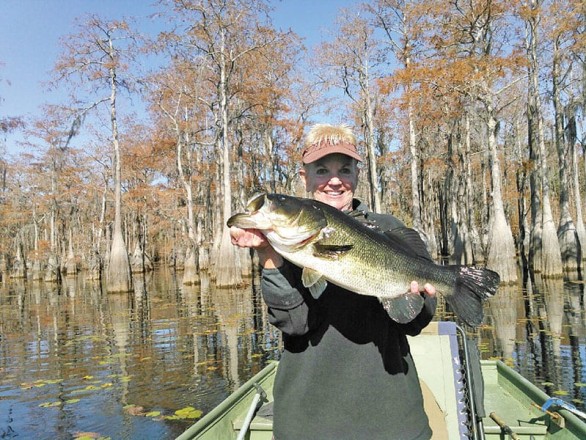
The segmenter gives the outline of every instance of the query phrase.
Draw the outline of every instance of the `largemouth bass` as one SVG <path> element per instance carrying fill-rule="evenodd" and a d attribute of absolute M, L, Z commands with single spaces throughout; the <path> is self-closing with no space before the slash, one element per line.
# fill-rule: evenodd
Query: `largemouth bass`
<path fill-rule="evenodd" d="M 333 207 L 312 199 L 299 198 L 278 194 L 260 193 L 249 200 L 246 212 L 233 215 L 227 222 L 228 226 L 260 230 L 275 250 L 285 259 L 302 268 L 302 282 L 316 299 L 320 297 L 329 282 L 358 294 L 377 297 L 391 318 L 400 323 L 411 322 L 420 312 L 425 301 L 420 294 L 408 292 L 411 281 L 416 280 L 420 285 L 431 283 L 444 298 L 456 315 L 469 325 L 478 326 L 483 320 L 483 301 L 494 295 L 500 282 L 500 277 L 496 272 L 483 268 L 451 265 L 447 266 L 435 264 L 418 246 L 424 246 L 416 231 L 406 228 L 380 233 Z"/>

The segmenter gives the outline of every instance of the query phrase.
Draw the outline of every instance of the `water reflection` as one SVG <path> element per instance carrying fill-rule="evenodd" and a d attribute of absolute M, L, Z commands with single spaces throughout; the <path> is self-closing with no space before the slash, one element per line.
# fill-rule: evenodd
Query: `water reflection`
<path fill-rule="evenodd" d="M 522 312 L 523 308 L 522 295 L 522 291 L 516 286 L 502 286 L 499 290 L 497 295 L 489 299 L 488 304 L 490 311 L 490 318 L 492 331 L 495 344 L 495 348 L 492 354 L 504 360 L 512 360 L 516 349 L 518 316 L 523 316 Z"/>
<path fill-rule="evenodd" d="M 565 291 L 567 294 L 567 310 L 566 314 L 569 326 L 569 347 L 571 354 L 570 364 L 574 367 L 569 378 L 574 385 L 571 389 L 571 394 L 569 397 L 575 401 L 581 402 L 584 378 L 581 373 L 584 371 L 583 353 L 584 347 L 581 343 L 585 321 L 584 300 L 584 283 L 572 280 L 565 283 Z"/>
<path fill-rule="evenodd" d="M 574 279 L 553 279 L 534 276 L 528 283 L 525 290 L 518 287 L 501 287 L 497 296 L 489 300 L 489 313 L 488 320 L 495 345 L 484 355 L 504 359 L 516 367 L 526 377 L 550 394 L 567 400 L 579 407 L 584 407 L 585 392 L 583 384 L 586 373 L 584 366 L 584 347 L 585 335 L 583 299 L 584 295 L 583 283 Z"/>
<path fill-rule="evenodd" d="M 279 357 L 280 335 L 269 323 L 256 278 L 249 279 L 250 287 L 242 289 L 217 289 L 204 272 L 198 285 L 182 286 L 181 277 L 168 270 L 159 270 L 153 274 L 137 276 L 132 294 L 105 294 L 100 283 L 76 277 L 64 277 L 62 285 L 20 280 L 0 285 L 0 437 L 70 439 L 80 432 L 93 432 L 116 439 L 174 438 L 192 422 L 165 419 L 177 410 L 190 406 L 207 412 L 272 359 Z M 585 344 L 584 284 L 574 281 L 536 279 L 526 287 L 503 287 L 487 305 L 485 326 L 477 331 L 483 358 L 501 358 L 512 364 L 525 375 L 551 393 L 572 401 L 583 409 L 585 373 L 584 368 Z"/>

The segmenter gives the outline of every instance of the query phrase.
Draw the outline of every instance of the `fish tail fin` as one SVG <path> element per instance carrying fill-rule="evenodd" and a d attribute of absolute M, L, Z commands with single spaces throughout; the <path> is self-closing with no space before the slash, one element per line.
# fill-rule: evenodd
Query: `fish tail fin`
<path fill-rule="evenodd" d="M 495 295 L 500 283 L 500 276 L 495 272 L 486 268 L 482 268 L 463 266 L 455 266 L 456 276 L 456 280 L 453 294 L 445 296 L 447 303 L 460 318 L 468 325 L 475 327 L 481 324 L 483 319 L 483 301 Z"/>

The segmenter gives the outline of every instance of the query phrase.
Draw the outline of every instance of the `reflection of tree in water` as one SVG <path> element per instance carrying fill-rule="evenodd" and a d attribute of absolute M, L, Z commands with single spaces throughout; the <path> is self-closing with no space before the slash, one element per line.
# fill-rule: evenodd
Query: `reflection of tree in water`
<path fill-rule="evenodd" d="M 536 377 L 535 365 L 540 363 L 539 359 L 541 356 L 541 340 L 540 342 L 541 332 L 537 317 L 537 302 L 540 301 L 540 293 L 537 289 L 534 280 L 535 276 L 532 271 L 528 276 L 524 278 L 525 283 L 523 291 L 525 334 L 524 339 L 527 348 L 519 347 L 517 362 L 520 368 L 528 379 L 534 382 Z"/>
<path fill-rule="evenodd" d="M 250 361 L 251 351 L 250 337 L 252 326 L 250 323 L 252 315 L 252 305 L 251 290 L 248 288 L 235 288 L 217 289 L 212 286 L 211 293 L 216 310 L 220 327 L 225 340 L 222 346 L 225 356 L 222 356 L 224 361 L 222 365 L 226 379 L 235 387 L 239 386 L 241 382 L 241 376 L 239 373 L 239 355 L 243 356 L 243 360 Z M 248 362 L 242 362 L 243 365 Z"/>
<path fill-rule="evenodd" d="M 270 324 L 268 314 L 268 309 L 262 297 L 260 286 L 260 273 L 253 273 L 251 288 L 253 317 L 252 348 L 254 353 L 262 353 L 265 359 L 278 359 L 280 354 L 281 344 L 281 335 L 280 331 Z"/>
<path fill-rule="evenodd" d="M 518 309 L 521 305 L 522 293 L 518 286 L 503 285 L 499 289 L 497 294 L 488 300 L 492 321 L 492 327 L 493 335 L 496 345 L 495 355 L 507 361 L 512 359 L 515 351 L 516 343 L 516 331 L 518 315 Z"/>
<path fill-rule="evenodd" d="M 129 298 L 130 302 L 130 318 L 132 330 L 133 344 L 136 344 L 136 338 L 140 341 L 140 345 L 146 344 L 152 337 L 151 318 L 151 309 L 147 290 L 147 286 L 151 278 L 151 273 L 141 273 L 135 275 L 133 279 L 133 295 L 131 294 Z"/>
<path fill-rule="evenodd" d="M 584 284 L 582 280 L 576 279 L 572 279 L 565 282 L 564 289 L 567 295 L 566 315 L 569 325 L 569 339 L 571 354 L 572 364 L 572 370 L 570 376 L 572 383 L 572 397 L 575 401 L 580 402 L 586 401 L 586 389 L 579 385 L 585 381 L 582 376 L 583 364 L 580 347 L 580 335 L 581 337 L 584 321 L 584 304 L 583 300 L 584 290 Z"/>
<path fill-rule="evenodd" d="M 541 351 L 541 375 L 545 381 L 545 389 L 548 395 L 560 389 L 562 380 L 561 367 L 561 351 L 562 329 L 564 310 L 564 286 L 563 279 L 559 278 L 547 278 L 535 277 L 536 290 L 540 291 L 540 301 L 537 301 L 537 309 L 539 320 Z"/>
<path fill-rule="evenodd" d="M 77 277 L 73 276 L 68 276 L 63 278 L 63 283 L 64 291 L 67 297 L 71 298 L 75 298 L 77 290 Z"/>
<path fill-rule="evenodd" d="M 122 377 L 129 377 L 129 372 L 127 364 L 127 348 L 129 344 L 129 336 L 130 318 L 129 314 L 130 308 L 130 293 L 110 293 L 106 295 L 107 301 L 108 316 L 110 320 L 114 344 L 116 350 L 111 352 L 109 356 L 116 356 Z M 120 400 L 123 405 L 128 405 L 129 382 L 123 379 L 120 384 Z"/>

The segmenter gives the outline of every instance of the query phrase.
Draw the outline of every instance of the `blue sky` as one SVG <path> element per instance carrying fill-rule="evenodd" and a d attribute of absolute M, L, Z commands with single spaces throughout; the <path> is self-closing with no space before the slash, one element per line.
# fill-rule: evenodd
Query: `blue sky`
<path fill-rule="evenodd" d="M 160 8 L 151 0 L 0 0 L 0 116 L 34 116 L 39 114 L 41 104 L 58 102 L 59 98 L 58 93 L 52 95 L 45 91 L 41 82 L 48 80 L 50 72 L 60 52 L 60 38 L 75 31 L 75 19 L 89 13 L 95 13 L 102 17 L 110 19 L 128 17 L 133 17 L 140 25 L 140 30 L 156 29 L 148 16 Z M 273 16 L 275 25 L 284 30 L 290 28 L 305 39 L 307 45 L 312 45 L 324 38 L 326 29 L 332 26 L 339 8 L 360 4 L 358 0 L 272 0 L 271 4 L 275 9 Z M 15 151 L 14 138 L 8 137 L 7 146 L 10 151 Z"/>

